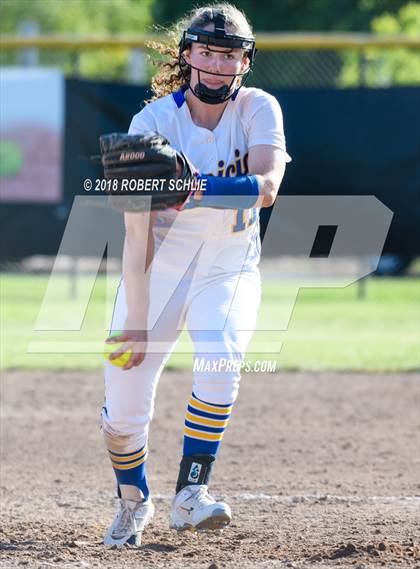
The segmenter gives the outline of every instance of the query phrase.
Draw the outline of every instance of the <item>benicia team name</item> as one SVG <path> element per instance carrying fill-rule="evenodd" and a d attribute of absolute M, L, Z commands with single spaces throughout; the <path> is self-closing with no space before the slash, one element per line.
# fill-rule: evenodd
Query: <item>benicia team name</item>
<path fill-rule="evenodd" d="M 118 188 L 118 192 L 156 192 L 163 191 L 165 188 L 166 180 L 157 178 L 155 179 L 125 179 L 121 180 L 121 184 Z M 170 191 L 206 191 L 206 179 L 200 180 L 192 178 L 190 179 L 173 179 L 169 180 L 167 188 Z"/>

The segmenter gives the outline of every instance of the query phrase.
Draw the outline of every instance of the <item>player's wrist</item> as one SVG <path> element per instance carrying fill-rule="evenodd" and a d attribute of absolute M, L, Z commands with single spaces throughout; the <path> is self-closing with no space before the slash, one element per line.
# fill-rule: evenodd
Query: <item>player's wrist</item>
<path fill-rule="evenodd" d="M 210 207 L 230 209 L 248 209 L 255 206 L 260 195 L 260 177 L 255 175 L 246 175 L 234 177 L 218 177 L 207 175 L 201 175 L 197 177 L 202 183 L 204 187 L 199 205 L 206 207 Z"/>
<path fill-rule="evenodd" d="M 143 332 L 147 332 L 147 315 L 140 314 L 142 315 L 135 316 L 135 315 L 127 317 L 126 322 L 125 320 L 124 328 L 126 331 L 130 331 L 142 333 Z"/>

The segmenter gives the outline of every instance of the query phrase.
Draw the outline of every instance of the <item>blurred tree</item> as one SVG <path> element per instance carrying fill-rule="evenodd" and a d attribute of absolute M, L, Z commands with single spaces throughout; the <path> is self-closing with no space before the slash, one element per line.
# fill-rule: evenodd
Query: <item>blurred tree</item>
<path fill-rule="evenodd" d="M 155 0 L 2 0 L 0 4 L 0 29 L 1 33 L 16 34 L 24 21 L 37 22 L 40 33 L 66 34 L 87 37 L 102 34 L 130 33 L 134 34 L 144 32 L 152 23 L 151 10 Z M 129 52 L 126 48 L 82 51 L 77 62 L 78 70 L 82 76 L 107 78 L 125 78 Z M 75 62 L 75 55 L 64 51 L 41 50 L 40 64 L 61 65 L 67 72 L 71 72 Z M 16 63 L 16 54 L 3 51 L 0 63 L 7 64 Z"/>
<path fill-rule="evenodd" d="M 401 7 L 405 4 L 407 0 L 265 0 L 262 4 L 261 0 L 233 0 L 232 3 L 245 12 L 255 30 L 266 31 L 354 31 L 358 32 L 369 31 L 372 20 L 383 13 L 396 14 Z M 199 6 L 212 4 L 212 1 L 200 0 L 193 2 L 189 0 L 178 0 L 174 2 L 170 0 L 156 0 L 152 12 L 156 23 L 163 25 L 169 25 L 181 17 L 195 5 Z"/>
<path fill-rule="evenodd" d="M 367 86 L 376 86 L 405 85 L 409 84 L 414 85 L 420 85 L 420 57 L 418 49 L 408 49 L 402 48 L 390 50 L 369 48 L 364 55 L 364 78 L 363 83 Z M 372 32 L 380 34 L 401 34 L 420 39 L 420 5 L 416 2 L 409 2 L 394 14 L 387 12 L 374 19 L 371 24 Z M 354 53 L 345 53 L 343 59 L 343 65 L 338 83 L 342 86 L 358 85 L 360 69 L 359 57 Z"/>

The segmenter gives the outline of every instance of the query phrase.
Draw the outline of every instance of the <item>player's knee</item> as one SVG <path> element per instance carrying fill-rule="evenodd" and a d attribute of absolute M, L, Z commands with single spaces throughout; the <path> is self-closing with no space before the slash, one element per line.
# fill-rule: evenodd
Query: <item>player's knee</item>
<path fill-rule="evenodd" d="M 240 375 L 238 378 L 226 377 L 225 382 L 215 382 L 211 380 L 199 380 L 194 382 L 193 393 L 200 399 L 205 402 L 223 405 L 233 403 L 238 396 Z"/>
<path fill-rule="evenodd" d="M 101 429 L 106 448 L 113 452 L 122 454 L 138 450 L 146 444 L 147 440 L 148 428 L 137 424 L 119 423 L 111 420 L 105 407 L 102 410 L 102 418 Z"/>
<path fill-rule="evenodd" d="M 194 368 L 194 381 L 193 392 L 199 399 L 216 404 L 227 404 L 232 403 L 237 399 L 241 376 L 242 358 L 238 357 L 221 357 L 213 358 L 209 357 L 203 358 L 200 366 L 200 359 L 196 357 L 196 362 Z"/>

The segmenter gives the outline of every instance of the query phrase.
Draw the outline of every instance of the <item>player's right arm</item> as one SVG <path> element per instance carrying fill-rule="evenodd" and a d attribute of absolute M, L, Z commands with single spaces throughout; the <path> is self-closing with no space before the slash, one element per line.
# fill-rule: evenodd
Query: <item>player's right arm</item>
<path fill-rule="evenodd" d="M 147 318 L 149 299 L 149 279 L 150 273 L 148 269 L 153 259 L 154 244 L 152 227 L 156 216 L 156 212 L 124 213 L 125 229 L 125 235 L 123 257 L 123 275 L 128 311 L 126 325 L 126 330 L 142 330 L 147 329 Z"/>
<path fill-rule="evenodd" d="M 154 244 L 153 235 L 153 225 L 157 212 L 146 212 L 142 213 L 124 213 L 125 231 L 123 254 L 123 277 L 127 308 L 127 316 L 122 334 L 112 337 L 111 342 L 125 342 L 110 356 L 111 360 L 131 349 L 133 354 L 123 369 L 127 370 L 138 365 L 144 360 L 147 344 L 147 323 L 149 304 L 149 287 L 150 273 L 148 269 L 153 259 Z"/>

